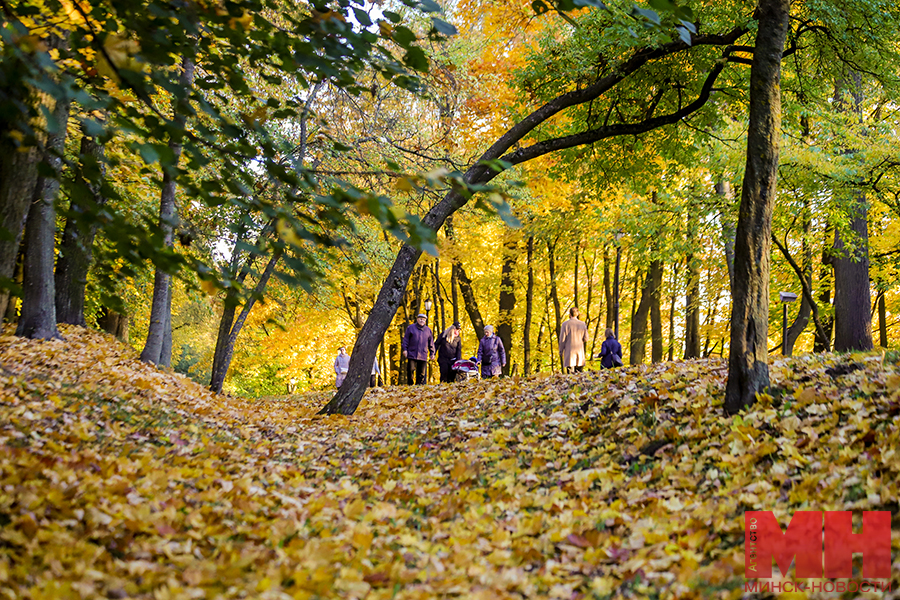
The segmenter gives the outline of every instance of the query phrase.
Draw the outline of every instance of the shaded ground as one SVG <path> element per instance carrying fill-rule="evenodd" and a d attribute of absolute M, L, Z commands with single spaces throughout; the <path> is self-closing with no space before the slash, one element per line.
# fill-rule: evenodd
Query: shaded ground
<path fill-rule="evenodd" d="M 894 559 L 900 546 L 898 510 L 900 370 L 881 356 L 810 355 L 772 364 L 773 390 L 748 414 L 729 420 L 721 413 L 726 363 L 711 360 L 600 372 L 369 392 L 356 416 L 315 417 L 327 397 L 320 394 L 257 401 L 214 396 L 183 377 L 138 363 L 136 354 L 101 334 L 66 327 L 66 342 L 35 342 L 0 336 L 0 597 L 23 598 L 434 598 L 545 598 L 740 597 L 743 593 L 743 511 L 773 509 L 784 527 L 795 510 L 856 510 L 892 510 Z M 900 586 L 895 559 L 893 597 Z"/>

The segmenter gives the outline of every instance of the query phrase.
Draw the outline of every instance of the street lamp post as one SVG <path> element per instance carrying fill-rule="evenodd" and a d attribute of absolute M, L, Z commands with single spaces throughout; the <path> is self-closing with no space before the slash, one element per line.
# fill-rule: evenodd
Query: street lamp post
<path fill-rule="evenodd" d="M 619 231 L 614 235 L 617 243 L 615 268 L 614 271 L 614 308 L 613 312 L 614 320 L 614 331 L 615 337 L 618 341 L 619 335 L 619 287 L 620 275 L 621 247 L 620 242 L 625 233 Z"/>
<path fill-rule="evenodd" d="M 780 300 L 783 306 L 783 331 L 782 352 L 783 356 L 787 356 L 787 340 L 786 336 L 788 319 L 787 311 L 788 309 L 787 304 L 796 300 L 798 297 L 795 293 L 787 292 L 779 292 Z"/>

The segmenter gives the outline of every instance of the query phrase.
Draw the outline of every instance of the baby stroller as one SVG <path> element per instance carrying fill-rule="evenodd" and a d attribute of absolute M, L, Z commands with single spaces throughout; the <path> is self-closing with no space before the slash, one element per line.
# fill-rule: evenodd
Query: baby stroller
<path fill-rule="evenodd" d="M 464 360 L 459 360 L 454 362 L 451 368 L 456 374 L 455 378 L 456 382 L 465 382 L 471 379 L 478 379 L 479 375 L 478 366 L 475 357 L 470 358 L 472 359 Z"/>

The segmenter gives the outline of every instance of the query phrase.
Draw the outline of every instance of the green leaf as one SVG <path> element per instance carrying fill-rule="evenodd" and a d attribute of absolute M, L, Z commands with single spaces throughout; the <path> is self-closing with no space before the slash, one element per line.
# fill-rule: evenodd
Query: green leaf
<path fill-rule="evenodd" d="M 660 25 L 660 17 L 655 11 L 647 9 L 643 9 L 635 6 L 632 11 L 632 16 L 639 16 L 655 24 Z"/>
<path fill-rule="evenodd" d="M 534 0 L 531 5 L 535 13 L 539 15 L 543 14 L 549 11 L 549 7 L 546 3 L 541 0 Z"/>
<path fill-rule="evenodd" d="M 696 26 L 692 22 L 684 20 L 679 20 L 680 25 L 685 28 L 693 34 L 697 35 L 697 30 Z"/>
<path fill-rule="evenodd" d="M 428 72 L 429 68 L 429 62 L 423 50 L 417 47 L 411 47 L 404 56 L 404 63 L 412 69 L 422 72 Z"/>
<path fill-rule="evenodd" d="M 392 37 L 396 43 L 405 48 L 408 48 L 416 39 L 415 34 L 408 28 L 404 26 L 398 26 L 394 31 Z"/>
<path fill-rule="evenodd" d="M 432 17 L 432 24 L 435 30 L 442 34 L 446 36 L 452 36 L 458 34 L 457 28 L 453 25 L 437 17 Z"/>
<path fill-rule="evenodd" d="M 359 24 L 365 27 L 372 25 L 372 22 L 368 14 L 363 10 L 359 8 L 354 7 L 353 10 L 356 19 Z"/>
<path fill-rule="evenodd" d="M 442 12 L 441 6 L 433 0 L 420 0 L 419 5 L 422 11 L 428 13 L 437 13 Z"/>
<path fill-rule="evenodd" d="M 681 26 L 677 26 L 676 29 L 681 40 L 688 45 L 691 45 L 691 34 L 685 27 Z"/>

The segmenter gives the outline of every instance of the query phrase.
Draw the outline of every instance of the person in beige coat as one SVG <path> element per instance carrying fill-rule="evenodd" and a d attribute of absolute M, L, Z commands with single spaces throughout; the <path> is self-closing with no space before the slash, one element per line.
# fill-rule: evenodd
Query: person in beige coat
<path fill-rule="evenodd" d="M 579 312 L 577 308 L 572 307 L 569 312 L 571 317 L 561 326 L 558 345 L 563 369 L 565 373 L 582 372 L 585 364 L 585 350 L 588 340 L 588 329 L 586 324 L 578 318 Z"/>

